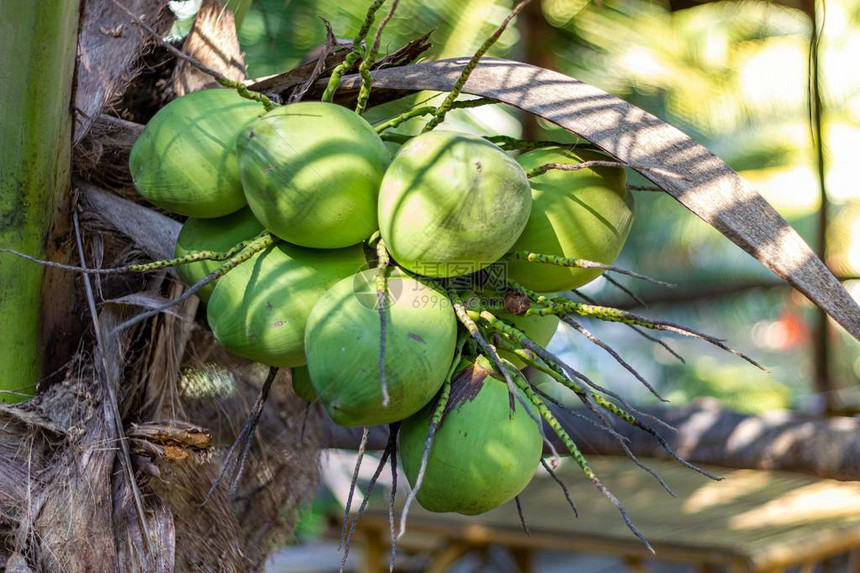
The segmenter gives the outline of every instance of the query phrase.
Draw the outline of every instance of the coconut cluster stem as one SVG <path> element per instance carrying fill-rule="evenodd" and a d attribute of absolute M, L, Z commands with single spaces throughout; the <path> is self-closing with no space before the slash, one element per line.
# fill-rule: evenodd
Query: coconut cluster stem
<path fill-rule="evenodd" d="M 526 311 L 525 316 L 545 316 L 549 315 L 564 316 L 572 313 L 582 316 L 610 322 L 617 322 L 633 327 L 643 327 L 648 329 L 665 331 L 703 340 L 725 351 L 740 357 L 763 371 L 767 371 L 763 366 L 748 356 L 727 346 L 720 340 L 714 337 L 671 322 L 652 320 L 627 311 L 595 304 L 577 302 L 569 299 L 557 297 L 550 297 L 535 292 L 509 278 L 508 283 L 511 288 L 524 294 L 539 307 L 531 307 Z M 669 349 L 673 354 L 678 355 Z"/>
<path fill-rule="evenodd" d="M 562 442 L 584 474 L 589 479 L 594 479 L 595 473 L 571 437 L 561 425 L 542 399 L 525 379 L 520 376 L 516 378 L 516 383 L 518 387 L 529 401 L 536 407 L 540 415 Z"/>
<path fill-rule="evenodd" d="M 429 457 L 435 436 L 441 423 L 446 408 L 450 397 L 451 385 L 451 376 L 449 375 L 444 382 L 435 406 L 430 422 L 425 440 L 421 462 L 414 486 L 410 492 L 405 502 L 401 515 L 399 534 L 398 539 L 404 535 L 406 527 L 409 510 L 417 495 L 423 483 L 424 478 L 429 461 Z M 455 356 L 454 367 L 459 360 L 459 357 Z"/>
<path fill-rule="evenodd" d="M 570 268 L 593 269 L 601 269 L 613 272 L 651 283 L 657 285 L 671 288 L 677 285 L 656 279 L 647 276 L 636 272 L 595 261 L 579 258 L 572 258 L 555 255 L 537 253 L 525 250 L 509 252 L 506 256 L 506 260 L 515 260 L 533 263 L 546 264 Z"/>
<path fill-rule="evenodd" d="M 525 140 L 503 135 L 494 135 L 492 136 L 485 136 L 485 139 L 508 151 L 530 151 L 536 149 L 551 147 L 555 147 L 573 150 L 574 149 L 579 149 L 598 150 L 597 146 L 588 142 L 569 143 L 565 143 L 547 140 Z"/>
<path fill-rule="evenodd" d="M 380 323 L 380 337 L 378 367 L 382 396 L 382 403 L 383 407 L 388 407 L 390 400 L 385 373 L 385 365 L 387 322 L 386 318 L 387 302 L 387 269 L 390 263 L 390 257 L 383 240 L 380 237 L 376 244 L 377 262 L 377 270 L 375 279 L 375 283 L 377 296 L 377 306 Z"/>
<path fill-rule="evenodd" d="M 551 353 L 531 340 L 520 330 L 514 326 L 506 323 L 488 311 L 484 310 L 480 314 L 481 319 L 490 329 L 511 339 L 524 350 L 531 351 L 547 364 L 551 371 L 546 372 L 566 387 L 573 391 L 583 402 L 587 407 L 592 408 L 592 401 L 629 424 L 635 425 L 636 419 L 632 414 L 598 394 L 587 391 L 573 380 L 575 377 L 596 390 L 611 396 L 623 404 L 625 408 L 633 412 L 639 412 L 614 393 L 597 385 L 587 377 L 559 359 Z M 518 354 L 528 365 L 535 362 L 529 355 Z M 597 410 L 592 410 L 595 415 L 600 416 Z"/>
<path fill-rule="evenodd" d="M 351 68 L 362 54 L 362 46 L 373 23 L 377 11 L 384 4 L 385 0 L 375 0 L 369 7 L 362 25 L 354 39 L 352 49 L 347 55 L 344 61 L 333 69 L 326 88 L 321 98 L 323 102 L 332 102 L 337 89 L 343 74 Z"/>
<path fill-rule="evenodd" d="M 258 102 L 262 104 L 266 112 L 270 111 L 279 105 L 272 101 L 269 97 L 262 93 L 250 90 L 245 84 L 240 81 L 232 80 L 219 74 L 213 77 L 218 84 L 226 88 L 233 89 L 242 97 L 249 100 Z"/>
<path fill-rule="evenodd" d="M 575 171 L 597 167 L 624 168 L 629 166 L 621 162 L 602 160 L 591 160 L 573 164 L 563 163 L 547 163 L 534 168 L 526 172 L 527 178 L 533 178 L 544 174 L 552 170 L 571 171 Z"/>
<path fill-rule="evenodd" d="M 562 322 L 573 328 L 582 335 L 590 342 L 599 347 L 609 354 L 617 363 L 630 373 L 658 399 L 663 402 L 667 402 L 647 380 L 633 367 L 626 361 L 609 345 L 594 335 L 587 329 L 569 315 L 563 315 L 561 318 Z"/>
<path fill-rule="evenodd" d="M 399 0 L 393 0 L 392 4 L 388 12 L 381 22 L 378 28 L 371 48 L 366 50 L 359 69 L 359 73 L 362 79 L 362 82 L 357 101 L 355 112 L 359 114 L 363 113 L 367 105 L 370 95 L 373 77 L 370 73 L 370 69 L 378 57 L 381 38 L 384 29 L 393 16 L 399 4 Z"/>
<path fill-rule="evenodd" d="M 531 351 L 564 377 L 563 384 L 567 386 L 577 394 L 587 407 L 591 408 L 592 403 L 588 398 L 588 394 L 577 384 L 572 380 L 576 379 L 596 391 L 614 398 L 628 411 L 651 420 L 670 429 L 662 420 L 640 411 L 628 403 L 616 393 L 601 386 L 530 339 L 519 329 L 499 319 L 487 311 L 482 311 L 481 318 L 493 327 L 515 341 L 523 348 Z M 623 414 L 633 419 L 631 414 L 613 404 L 597 394 L 591 394 L 594 401 L 619 417 Z M 530 297 L 534 296 L 534 302 L 546 300 L 545 296 L 537 294 L 527 290 L 523 291 Z M 530 316 L 529 312 L 535 309 L 530 308 L 523 316 Z"/>
<path fill-rule="evenodd" d="M 543 400 L 525 379 L 517 376 L 517 383 L 521 390 L 526 396 L 538 409 L 542 417 L 566 447 L 583 473 L 602 494 L 617 508 L 630 531 L 653 553 L 653 549 L 647 540 L 632 522 L 623 506 L 613 494 L 603 485 L 574 441 L 561 425 Z"/>
<path fill-rule="evenodd" d="M 338 550 L 343 549 L 349 527 L 349 518 L 353 499 L 358 480 L 361 466 L 368 442 L 370 428 L 365 426 L 363 430 L 356 457 L 353 475 L 351 480 L 347 498 L 344 508 L 343 521 Z"/>
<path fill-rule="evenodd" d="M 500 358 L 495 348 L 488 343 L 484 337 L 475 321 L 467 310 L 465 305 L 459 294 L 454 289 L 448 289 L 447 293 L 452 303 L 456 316 L 482 350 L 487 354 L 497 370 L 503 375 L 508 386 L 510 394 L 510 406 L 512 410 L 515 408 L 516 386 L 511 375 L 510 369 Z"/>
<path fill-rule="evenodd" d="M 269 233 L 264 233 L 249 242 L 243 250 L 223 264 L 217 269 L 190 287 L 181 295 L 148 311 L 141 313 L 117 326 L 111 333 L 112 336 L 117 333 L 182 303 L 208 284 L 224 276 L 239 265 L 275 243 L 277 239 Z"/>
<path fill-rule="evenodd" d="M 715 480 L 722 479 L 713 474 L 683 459 L 657 431 L 637 418 L 635 414 L 653 421 L 671 431 L 676 430 L 659 419 L 642 412 L 631 406 L 615 394 L 597 385 L 571 368 L 552 354 L 527 338 L 524 333 L 512 325 L 506 323 L 485 310 L 480 313 L 481 321 L 491 329 L 510 340 L 505 347 L 528 365 L 547 374 L 565 387 L 574 392 L 588 409 L 597 416 L 601 416 L 594 406 L 598 406 L 624 422 L 651 435 L 671 457 L 686 467 Z M 600 394 L 587 391 L 568 375 L 568 370 L 574 375 L 598 390 L 609 395 L 622 403 L 623 407 L 619 406 Z M 650 469 L 640 463 L 631 453 L 630 458 L 641 467 L 653 475 L 666 490 L 672 493 L 659 476 Z M 606 429 L 618 439 L 620 437 L 606 424 L 600 424 L 602 428 Z M 627 451 L 626 443 L 621 445 Z"/>
<path fill-rule="evenodd" d="M 718 339 L 714 337 L 670 322 L 653 320 L 622 310 L 610 307 L 582 303 L 566 299 L 556 298 L 550 301 L 549 305 L 542 308 L 531 308 L 526 312 L 526 316 L 534 316 L 561 315 L 572 313 L 587 317 L 596 318 L 604 321 L 615 322 L 657 330 L 661 330 L 703 340 L 727 352 L 735 355 L 764 371 L 768 371 L 762 365 L 747 355 L 728 346 Z"/>
<path fill-rule="evenodd" d="M 624 325 L 640 336 L 663 347 L 666 351 L 682 363 L 686 363 L 686 360 L 666 342 L 657 337 L 652 335 L 643 328 L 633 325 Z M 574 289 L 571 293 L 589 304 L 596 305 L 596 301 L 587 295 L 578 290 Z"/>
<path fill-rule="evenodd" d="M 452 107 L 452 105 L 462 91 L 471 74 L 477 66 L 481 59 L 486 53 L 499 39 L 509 24 L 532 0 L 521 0 L 514 8 L 511 12 L 494 32 L 484 42 L 479 48 L 464 68 L 451 90 L 432 118 L 423 129 L 424 133 L 432 130 L 444 121 L 446 115 Z"/>
<path fill-rule="evenodd" d="M 438 112 L 439 107 L 429 106 L 420 106 L 409 110 L 377 126 L 376 129 L 377 133 L 381 134 L 389 129 L 397 127 L 410 119 L 427 115 L 432 115 Z M 496 103 L 498 101 L 488 98 L 478 98 L 474 99 L 456 101 L 451 104 L 451 109 L 468 109 Z M 485 138 L 491 140 L 492 135 Z M 405 137 L 410 138 L 413 136 L 406 136 Z M 398 136 L 404 134 L 397 134 Z"/>
<path fill-rule="evenodd" d="M 630 298 L 635 303 L 644 307 L 648 306 L 644 300 L 622 283 L 611 276 L 609 272 L 603 274 L 601 278 L 609 284 L 622 292 Z"/>
<path fill-rule="evenodd" d="M 0 253 L 10 254 L 37 264 L 58 269 L 95 275 L 104 275 L 153 272 L 162 269 L 176 267 L 203 261 L 226 261 L 237 255 L 249 245 L 251 241 L 242 241 L 227 251 L 221 252 L 208 250 L 192 251 L 180 257 L 155 261 L 148 263 L 137 263 L 116 267 L 94 269 L 43 260 L 12 249 L 0 248 Z"/>

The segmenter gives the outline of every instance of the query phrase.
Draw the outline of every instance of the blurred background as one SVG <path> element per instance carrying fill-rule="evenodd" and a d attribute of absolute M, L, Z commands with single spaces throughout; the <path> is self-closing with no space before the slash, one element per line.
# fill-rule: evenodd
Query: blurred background
<path fill-rule="evenodd" d="M 860 154 L 860 0 L 745 2 L 682 0 L 536 0 L 489 53 L 554 69 L 592 84 L 641 107 L 686 132 L 746 177 L 815 249 L 855 297 L 860 300 L 860 186 L 856 172 Z M 676 406 L 700 397 L 713 397 L 729 408 L 755 414 L 780 408 L 812 413 L 855 415 L 860 409 L 860 345 L 796 292 L 666 194 L 639 191 L 636 196 L 636 224 L 617 264 L 678 285 L 673 290 L 620 279 L 643 300 L 638 302 L 600 278 L 582 292 L 603 303 L 683 324 L 722 338 L 770 368 L 767 374 L 693 339 L 666 339 L 687 362 L 682 364 L 666 350 L 617 325 L 589 321 L 586 326 L 626 357 Z M 318 0 L 253 0 L 239 30 L 249 76 L 258 78 L 291 69 L 326 38 L 321 16 L 329 20 L 338 38 L 351 38 L 363 19 L 368 1 Z M 402 0 L 397 15 L 386 29 L 383 48 L 389 52 L 432 29 L 430 59 L 470 55 L 513 8 L 511 0 Z M 563 325 L 551 346 L 599 382 L 638 403 L 650 403 L 652 397 L 606 354 Z M 507 107 L 489 106 L 452 113 L 449 121 L 458 128 L 486 134 L 569 141 L 570 135 Z M 434 95 L 425 92 L 369 112 L 370 120 L 379 120 Z M 189 21 L 178 23 L 172 33 L 180 38 L 194 14 L 195 0 L 171 3 Z M 316 534 L 320 512 L 309 511 L 299 536 Z M 331 497 L 317 501 L 337 505 Z"/>

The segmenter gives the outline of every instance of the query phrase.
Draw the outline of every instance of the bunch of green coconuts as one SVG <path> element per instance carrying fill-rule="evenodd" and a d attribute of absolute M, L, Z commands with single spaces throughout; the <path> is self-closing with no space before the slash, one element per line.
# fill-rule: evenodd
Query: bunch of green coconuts
<path fill-rule="evenodd" d="M 600 275 L 601 268 L 579 268 L 531 261 L 516 252 L 611 263 L 622 249 L 634 216 L 623 169 L 604 167 L 575 170 L 550 170 L 530 178 L 525 173 L 548 164 L 574 164 L 606 158 L 595 152 L 547 146 L 514 156 L 483 137 L 438 129 L 413 137 L 396 150 L 384 142 L 374 127 L 354 111 L 332 103 L 304 102 L 264 110 L 261 105 L 224 88 L 190 93 L 168 104 L 151 119 L 133 148 L 129 162 L 136 189 L 154 205 L 187 218 L 176 244 L 177 258 L 204 252 L 197 261 L 177 268 L 181 280 L 192 286 L 214 272 L 219 278 L 197 292 L 207 303 L 207 320 L 219 344 L 231 353 L 275 367 L 292 367 L 295 393 L 322 404 L 337 424 L 356 427 L 400 422 L 399 451 L 407 476 L 414 486 L 422 461 L 426 469 L 417 499 L 428 510 L 480 514 L 512 499 L 528 484 L 542 456 L 539 402 L 522 373 L 529 353 L 498 345 L 498 355 L 468 337 L 482 309 L 540 346 L 545 346 L 557 328 L 557 316 L 528 313 L 491 302 L 506 299 L 504 286 L 489 286 L 477 278 L 501 273 L 509 283 L 541 295 L 577 288 Z M 431 423 L 436 435 L 428 456 L 422 457 Z"/>

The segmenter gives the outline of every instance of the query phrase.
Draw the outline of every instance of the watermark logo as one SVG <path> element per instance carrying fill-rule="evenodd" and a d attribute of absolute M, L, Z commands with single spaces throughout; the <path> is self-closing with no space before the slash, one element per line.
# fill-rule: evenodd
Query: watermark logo
<path fill-rule="evenodd" d="M 501 294 L 507 289 L 507 263 L 503 261 L 490 264 L 468 261 L 457 261 L 424 266 L 424 271 L 429 274 L 452 275 L 445 278 L 430 276 L 413 275 L 416 280 L 406 280 L 410 277 L 391 266 L 386 272 L 385 297 L 381 301 L 377 289 L 377 272 L 375 261 L 361 267 L 353 277 L 353 292 L 357 301 L 366 308 L 379 311 L 380 301 L 385 309 L 397 304 L 420 308 L 450 308 L 452 303 L 444 293 L 445 289 L 452 289 L 463 294 L 464 305 L 470 310 L 501 307 L 505 306 L 505 295 Z M 426 288 L 433 285 L 437 288 Z"/>

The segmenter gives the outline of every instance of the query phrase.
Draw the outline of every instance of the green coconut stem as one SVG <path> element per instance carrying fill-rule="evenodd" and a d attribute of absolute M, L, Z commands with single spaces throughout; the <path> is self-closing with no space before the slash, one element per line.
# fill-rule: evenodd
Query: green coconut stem
<path fill-rule="evenodd" d="M 598 147 L 588 142 L 581 142 L 572 144 L 546 140 L 525 140 L 503 135 L 494 135 L 492 136 L 484 136 L 484 138 L 507 151 L 528 151 L 541 148 L 554 147 L 572 150 L 577 149 L 598 150 Z"/>
<path fill-rule="evenodd" d="M 588 397 L 581 387 L 571 380 L 561 368 L 564 364 L 541 357 L 547 364 L 549 368 L 539 363 L 529 356 L 517 353 L 525 363 L 546 373 L 558 382 L 578 395 L 585 405 L 591 409 L 589 397 L 598 405 L 620 420 L 651 435 L 672 458 L 684 466 L 711 479 L 719 481 L 721 478 L 681 457 L 668 443 L 657 430 L 639 420 L 633 415 L 599 394 L 592 393 Z M 621 446 L 634 462 L 653 476 L 670 494 L 675 495 L 672 491 L 654 471 L 639 462 L 623 442 Z M 671 431 L 676 432 L 677 430 L 656 417 L 641 412 L 627 405 L 634 412 L 648 419 L 652 420 Z M 610 427 L 610 433 L 617 435 Z M 553 358 L 551 354 L 547 358 Z"/>
<path fill-rule="evenodd" d="M 414 136 L 406 134 L 401 133 L 389 132 L 383 132 L 379 134 L 381 139 L 386 142 L 390 142 L 402 145 L 413 139 Z"/>
<path fill-rule="evenodd" d="M 618 394 L 598 384 L 584 374 L 560 359 L 555 355 L 526 337 L 524 332 L 494 317 L 497 327 L 505 327 L 510 333 L 514 333 L 517 338 L 517 342 L 524 348 L 532 351 L 540 358 L 555 368 L 566 377 L 564 383 L 573 389 L 570 385 L 575 384 L 572 379 L 577 379 L 590 388 L 613 398 L 621 404 L 627 411 L 617 406 L 599 394 L 590 394 L 595 402 L 629 423 L 634 424 L 635 418 L 629 412 L 634 413 L 668 429 L 674 432 L 674 429 L 663 421 L 649 414 L 642 412 L 630 404 Z M 585 405 L 590 405 L 586 400 Z M 489 312 L 487 316 L 493 316 Z"/>
<path fill-rule="evenodd" d="M 583 473 L 601 493 L 616 507 L 625 523 L 632 533 L 654 554 L 654 551 L 650 544 L 630 519 L 624 507 L 618 500 L 601 482 L 573 440 L 560 423 L 543 400 L 525 380 L 518 377 L 517 383 L 521 390 L 525 394 L 527 399 L 533 403 L 547 424 L 564 444 Z"/>
<path fill-rule="evenodd" d="M 503 340 L 506 349 L 519 357 L 528 366 L 543 372 L 576 394 L 587 408 L 597 416 L 602 417 L 594 410 L 591 400 L 618 419 L 651 435 L 672 458 L 686 467 L 711 479 L 718 480 L 722 479 L 682 458 L 655 429 L 640 421 L 633 415 L 599 394 L 586 392 L 583 388 L 567 376 L 562 367 L 565 364 L 557 360 L 551 353 L 537 347 L 535 354 L 541 354 L 540 358 L 543 362 L 536 360 L 533 354 L 521 347 L 517 348 L 514 344 Z M 496 318 L 496 322 L 492 325 L 496 331 L 509 337 L 526 346 L 534 346 L 533 342 L 528 340 L 522 332 Z M 632 453 L 628 454 L 634 462 L 653 476 L 670 494 L 675 495 L 656 472 L 639 462 Z M 661 420 L 646 414 L 642 415 L 647 418 L 653 420 L 671 431 L 677 431 Z M 600 427 L 607 429 L 617 440 L 620 436 L 610 428 L 601 424 Z M 622 448 L 628 451 L 627 445 L 622 443 Z M 630 408 L 635 412 L 643 414 L 634 408 Z"/>
<path fill-rule="evenodd" d="M 354 112 L 360 115 L 364 113 L 369 99 L 373 77 L 370 71 L 370 63 L 372 59 L 371 53 L 366 50 L 358 71 L 362 81 Z"/>
<path fill-rule="evenodd" d="M 633 325 L 624 325 L 642 337 L 663 347 L 665 350 L 682 363 L 686 364 L 686 360 L 666 342 L 652 335 L 643 329 Z M 570 292 L 590 304 L 598 304 L 595 300 L 579 291 L 574 289 Z"/>
<path fill-rule="evenodd" d="M 414 118 L 437 113 L 438 108 L 434 106 L 423 106 L 414 108 L 379 125 L 376 128 L 377 133 L 382 134 L 388 129 L 397 127 L 407 121 Z M 467 109 L 479 107 L 486 105 L 498 103 L 495 99 L 484 98 L 473 99 L 456 101 L 451 105 L 451 109 Z M 401 143 L 407 141 L 415 136 L 400 134 L 394 134 L 399 138 Z M 484 139 L 491 140 L 489 136 Z"/>
<path fill-rule="evenodd" d="M 508 366 L 502 360 L 499 356 L 495 348 L 487 342 L 473 318 L 471 316 L 459 294 L 455 290 L 448 288 L 447 293 L 452 303 L 456 316 L 461 323 L 467 330 L 472 338 L 486 354 L 490 357 L 491 361 L 495 367 L 503 376 L 508 386 L 509 392 L 509 397 L 511 410 L 515 409 L 515 399 L 517 395 L 516 388 Z"/>
<path fill-rule="evenodd" d="M 675 494 L 658 473 L 640 461 L 630 449 L 627 443 L 627 439 L 614 430 L 606 417 L 596 410 L 590 399 L 634 427 L 640 427 L 640 423 L 632 416 L 603 397 L 592 393 L 588 395 L 576 384 L 564 375 L 562 371 L 558 370 L 556 365 L 550 362 L 556 369 L 547 369 L 527 355 L 516 352 L 527 365 L 545 372 L 555 379 L 559 383 L 575 392 L 582 402 L 595 416 L 596 420 L 587 417 L 567 408 L 539 390 L 536 390 L 539 394 L 549 400 L 558 407 L 563 409 L 574 415 L 582 418 L 610 434 L 618 443 L 627 456 L 639 467 L 654 477 L 664 490 L 674 497 Z M 651 431 L 652 435 L 656 433 Z"/>
<path fill-rule="evenodd" d="M 410 492 L 406 500 L 401 515 L 400 528 L 398 539 L 403 536 L 406 530 L 407 521 L 409 510 L 417 495 L 423 483 L 429 461 L 429 457 L 435 437 L 441 422 L 450 397 L 451 385 L 451 377 L 449 376 L 444 382 L 431 418 L 425 440 L 421 462 L 414 486 Z M 455 362 L 459 360 L 458 357 Z"/>
<path fill-rule="evenodd" d="M 243 98 L 260 103 L 263 105 L 265 111 L 270 111 L 279 105 L 272 101 L 269 97 L 262 93 L 250 90 L 245 84 L 240 81 L 232 80 L 220 75 L 214 77 L 215 81 L 223 87 L 235 90 Z"/>
<path fill-rule="evenodd" d="M 459 365 L 467 337 L 461 331 L 458 338 L 455 354 L 438 396 L 437 402 L 432 415 L 425 440 L 421 462 L 414 486 L 407 497 L 402 511 L 398 539 L 405 534 L 409 509 L 416 498 L 424 479 L 433 442 L 441 422 L 450 397 L 451 385 L 452 378 Z"/>
<path fill-rule="evenodd" d="M 612 426 L 607 418 L 601 415 L 593 419 L 566 406 L 540 390 L 536 389 L 537 393 L 543 398 L 561 410 L 567 413 L 584 420 L 609 434 L 618 444 L 627 457 L 638 467 L 653 477 L 662 488 L 670 495 L 675 498 L 676 494 L 657 472 L 647 465 L 641 462 L 629 447 L 629 439 L 617 432 Z M 593 412 L 592 408 L 588 402 L 583 400 L 584 404 Z"/>
<path fill-rule="evenodd" d="M 104 268 L 87 268 L 39 259 L 12 249 L 0 248 L 0 253 L 7 253 L 43 266 L 94 275 L 104 275 L 152 272 L 158 270 L 180 266 L 202 261 L 222 261 L 230 259 L 247 247 L 250 241 L 243 241 L 227 251 L 219 252 L 206 250 L 190 252 L 181 257 L 156 261 L 148 263 L 136 263 L 118 267 Z"/>
<path fill-rule="evenodd" d="M 637 279 L 649 282 L 656 285 L 673 288 L 677 285 L 656 279 L 647 276 L 636 272 L 612 266 L 601 262 L 578 258 L 571 258 L 547 254 L 537 253 L 525 250 L 511 252 L 505 255 L 505 259 L 510 260 L 516 260 L 533 263 L 546 264 L 570 268 L 595 269 L 601 269 L 621 274 Z"/>
<path fill-rule="evenodd" d="M 185 61 L 198 70 L 210 76 L 221 86 L 234 90 L 243 98 L 261 103 L 267 112 L 278 105 L 264 94 L 250 90 L 242 82 L 230 79 L 219 72 L 203 64 L 196 59 L 178 49 L 164 39 L 158 32 L 148 25 L 121 3 L 117 0 L 110 0 L 116 7 L 128 16 L 133 23 L 142 29 L 173 55 L 181 60 Z"/>
<path fill-rule="evenodd" d="M 587 478 L 592 479 L 596 476 L 587 460 L 575 443 L 542 399 L 525 379 L 520 377 L 516 377 L 516 383 L 521 392 L 525 395 L 526 399 L 536 407 L 541 417 L 559 438 L 582 471 Z"/>
<path fill-rule="evenodd" d="M 272 386 L 275 379 L 279 371 L 278 367 L 271 366 L 253 407 L 252 412 L 233 445 L 240 444 L 241 448 L 236 463 L 236 467 L 235 474 L 232 480 L 230 490 L 231 496 L 235 498 L 238 489 L 247 464 L 247 459 L 249 455 L 255 434 Z M 225 467 L 227 463 L 225 460 Z"/>
<path fill-rule="evenodd" d="M 383 407 L 387 407 L 390 402 L 388 387 L 385 374 L 385 363 L 387 324 L 386 316 L 387 300 L 387 269 L 390 263 L 390 257 L 383 240 L 380 237 L 376 245 L 377 261 L 377 270 L 375 281 L 377 296 L 377 306 L 380 323 L 380 337 L 378 367 L 382 396 L 382 403 Z"/>
<path fill-rule="evenodd" d="M 504 349 L 514 354 L 524 362 L 528 366 L 544 373 L 561 383 L 578 395 L 583 396 L 589 395 L 584 389 L 572 381 L 568 380 L 561 369 L 552 363 L 545 363 L 535 359 L 534 354 L 509 342 L 503 345 Z M 501 334 L 504 331 L 497 325 L 492 328 Z"/>
<path fill-rule="evenodd" d="M 420 106 L 412 109 L 384 122 L 376 127 L 377 133 L 381 134 L 390 128 L 394 128 L 411 119 L 425 115 L 434 113 L 437 108 L 434 106 Z M 413 136 L 402 134 L 397 134 L 398 136 L 402 135 L 407 140 L 412 138 Z"/>
<path fill-rule="evenodd" d="M 665 331 L 703 340 L 725 351 L 741 358 L 763 371 L 767 372 L 766 368 L 742 352 L 733 349 L 714 337 L 670 322 L 653 320 L 616 308 L 587 304 L 560 298 L 554 298 L 549 305 L 543 308 L 530 308 L 524 316 L 534 316 L 561 315 L 572 313 L 609 322 L 614 322 L 643 327 L 648 329 Z"/>
<path fill-rule="evenodd" d="M 657 337 L 650 334 L 642 328 L 632 325 L 624 325 L 626 326 L 644 338 L 661 346 L 670 354 L 682 363 L 686 364 L 685 358 L 681 355 L 665 341 Z"/>
<path fill-rule="evenodd" d="M 513 339 L 524 349 L 529 350 L 545 362 L 563 378 L 562 383 L 580 396 L 586 406 L 591 407 L 588 396 L 584 389 L 572 380 L 577 379 L 593 389 L 614 398 L 628 410 L 641 416 L 652 420 L 658 424 L 673 429 L 658 418 L 641 412 L 626 402 L 622 397 L 608 389 L 601 386 L 530 339 L 519 329 L 503 321 L 484 309 L 480 314 L 480 318 L 494 330 Z M 591 398 L 598 404 L 626 422 L 635 425 L 636 420 L 633 415 L 611 402 L 601 395 L 591 393 Z M 596 410 L 592 410 L 596 416 L 601 416 Z"/>
<path fill-rule="evenodd" d="M 539 354 L 543 363 L 537 361 L 528 351 L 511 345 L 507 349 L 515 354 L 529 366 L 537 369 L 549 375 L 561 384 L 575 393 L 583 403 L 587 407 L 598 417 L 607 423 L 606 429 L 618 436 L 608 425 L 608 421 L 594 407 L 595 403 L 623 421 L 633 426 L 637 426 L 638 422 L 636 417 L 599 394 L 587 391 L 564 372 L 566 365 L 546 350 L 540 348 L 520 331 L 514 327 L 499 320 L 495 325 L 496 330 L 500 329 L 509 331 L 508 336 L 517 339 L 520 345 L 535 349 L 535 354 Z"/>
<path fill-rule="evenodd" d="M 370 69 L 378 57 L 381 38 L 384 29 L 393 16 L 399 4 L 399 0 L 393 0 L 391 7 L 377 29 L 372 46 L 366 53 L 359 68 L 359 73 L 362 79 L 362 82 L 357 101 L 355 112 L 359 114 L 363 113 L 367 105 L 372 87 L 372 76 L 370 73 Z"/>
<path fill-rule="evenodd" d="M 767 371 L 764 367 L 745 355 L 728 347 L 718 339 L 669 322 L 655 321 L 618 309 L 597 305 L 589 298 L 577 291 L 573 291 L 578 297 L 591 301 L 588 305 L 567 299 L 555 297 L 551 298 L 533 291 L 511 279 L 507 279 L 510 287 L 525 294 L 530 300 L 544 308 L 531 308 L 526 311 L 525 316 L 541 315 L 543 316 L 551 314 L 559 316 L 572 312 L 581 316 L 591 317 L 606 321 L 624 323 L 632 328 L 643 327 L 658 330 L 673 332 L 687 336 L 704 340 L 730 353 L 737 355 L 763 370 Z M 649 337 L 656 342 L 661 344 L 670 352 L 684 362 L 683 358 L 662 341 Z"/>
<path fill-rule="evenodd" d="M 189 288 L 181 295 L 148 311 L 141 313 L 117 326 L 110 334 L 113 335 L 132 326 L 159 314 L 183 302 L 195 294 L 206 285 L 224 276 L 239 265 L 275 243 L 277 239 L 269 233 L 264 233 L 249 242 L 245 249 Z"/>
<path fill-rule="evenodd" d="M 432 130 L 444 121 L 446 115 L 451 108 L 454 102 L 462 91 L 469 77 L 485 54 L 498 40 L 514 17 L 518 15 L 532 0 L 523 0 L 517 4 L 511 12 L 494 32 L 491 36 L 487 38 L 472 57 L 464 68 L 452 89 L 429 122 L 425 126 L 422 132 L 428 132 Z"/>
<path fill-rule="evenodd" d="M 534 168 L 526 172 L 527 178 L 533 178 L 544 174 L 551 170 L 571 171 L 575 171 L 597 167 L 624 168 L 629 166 L 622 162 L 603 160 L 591 160 L 573 164 L 563 163 L 547 163 Z"/>
<path fill-rule="evenodd" d="M 518 328 L 499 319 L 484 309 L 481 314 L 481 319 L 490 325 L 490 329 L 496 332 L 516 341 L 520 348 L 511 345 L 507 348 L 519 357 L 528 365 L 541 369 L 574 392 L 596 417 L 603 419 L 610 433 L 614 433 L 604 416 L 594 407 L 595 403 L 611 409 L 611 412 L 629 424 L 634 424 L 635 420 L 633 416 L 606 399 L 602 396 L 586 391 L 568 376 L 568 370 L 573 377 L 583 378 L 586 383 L 594 385 L 589 379 L 560 360 L 554 355 L 531 340 Z M 527 351 L 531 351 L 549 366 L 549 371 L 542 368 Z M 629 406 L 613 393 L 608 392 L 634 412 L 636 410 Z M 600 391 L 609 392 L 606 390 L 598 387 Z M 507 341 L 502 339 L 503 344 Z"/>
<path fill-rule="evenodd" d="M 660 395 L 654 387 L 631 365 L 626 361 L 609 345 L 594 335 L 587 329 L 569 315 L 562 315 L 560 318 L 564 323 L 572 327 L 590 342 L 607 352 L 615 361 L 631 374 L 644 386 L 648 389 L 651 394 L 661 401 L 667 403 L 668 401 Z"/>
<path fill-rule="evenodd" d="M 353 66 L 361 55 L 362 50 L 361 46 L 365 40 L 374 20 L 377 11 L 384 4 L 385 0 L 374 0 L 367 10 L 363 23 L 353 41 L 352 49 L 347 55 L 344 61 L 333 69 L 326 88 L 321 98 L 323 102 L 332 102 L 343 75 L 347 71 Z"/>

